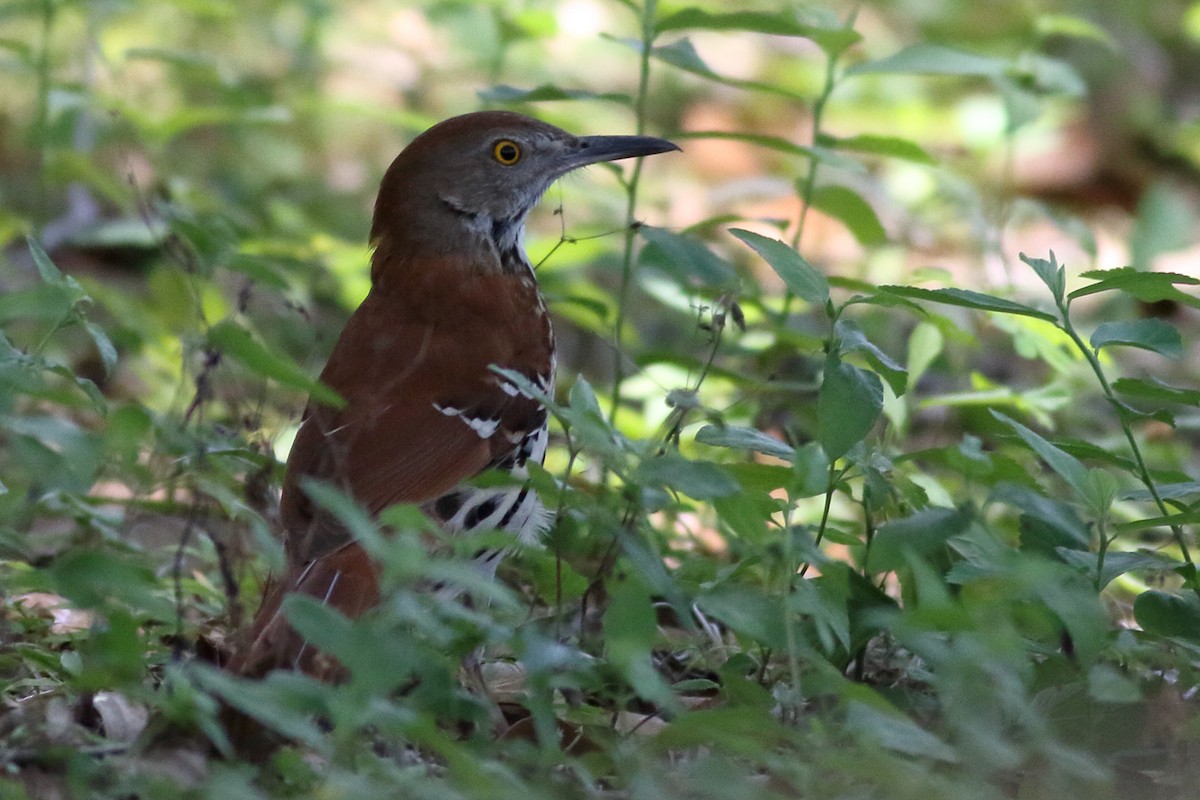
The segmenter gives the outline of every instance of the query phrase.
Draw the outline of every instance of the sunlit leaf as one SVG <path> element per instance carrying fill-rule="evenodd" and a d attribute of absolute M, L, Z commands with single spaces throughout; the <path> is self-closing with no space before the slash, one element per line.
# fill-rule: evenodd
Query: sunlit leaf
<path fill-rule="evenodd" d="M 807 38 L 817 43 L 827 54 L 836 55 L 860 41 L 862 36 L 850 28 L 827 28 L 806 24 L 798 20 L 790 7 L 775 13 L 766 12 L 744 11 L 725 13 L 712 13 L 696 7 L 687 7 L 656 22 L 656 32 L 661 33 L 675 30 L 694 29 L 718 31 L 744 31 Z"/>
<path fill-rule="evenodd" d="M 828 134 L 823 134 L 817 140 L 818 144 L 835 149 L 895 158 L 920 164 L 932 165 L 937 163 L 935 158 L 914 142 L 899 137 L 869 134 L 862 134 L 846 137 L 838 137 Z"/>
<path fill-rule="evenodd" d="M 743 229 L 730 229 L 731 234 L 742 241 L 758 253 L 777 273 L 791 292 L 798 297 L 813 304 L 824 305 L 829 299 L 829 287 L 825 276 L 795 250 L 782 242 Z"/>
<path fill-rule="evenodd" d="M 1071 292 L 1068 296 L 1074 299 L 1105 291 L 1120 290 L 1141 301 L 1149 303 L 1169 300 L 1200 308 L 1200 298 L 1194 293 L 1188 293 L 1175 289 L 1176 285 L 1200 286 L 1200 278 L 1170 272 L 1147 272 L 1127 267 L 1117 269 L 1082 272 L 1082 277 L 1096 279 L 1096 282 Z"/>
<path fill-rule="evenodd" d="M 811 195 L 810 201 L 814 207 L 843 223 L 851 232 L 859 243 L 867 247 L 875 246 L 887 242 L 887 234 L 870 204 L 859 194 L 849 187 L 834 185 L 825 185 L 816 188 Z"/>
<path fill-rule="evenodd" d="M 232 319 L 226 319 L 211 328 L 208 335 L 209 344 L 226 355 L 241 363 L 255 373 L 291 387 L 306 390 L 316 401 L 339 407 L 343 402 L 337 393 L 312 377 L 301 367 L 283 353 L 271 351 L 248 331 Z"/>
<path fill-rule="evenodd" d="M 1049 260 L 1029 257 L 1022 252 L 1019 256 L 1022 261 L 1033 269 L 1038 276 L 1050 290 L 1053 297 L 1059 302 L 1063 299 L 1065 291 L 1065 271 L 1056 261 L 1053 251 L 1051 251 Z"/>
<path fill-rule="evenodd" d="M 1005 75 L 1011 64 L 1005 60 L 971 53 L 939 45 L 929 44 L 917 44 L 906 48 L 891 56 L 855 65 L 846 71 L 847 76 L 867 74 L 912 74 L 968 76 L 997 78 Z"/>
<path fill-rule="evenodd" d="M 1052 322 L 1056 321 L 1056 317 L 1052 314 L 1030 306 L 974 291 L 954 288 L 938 289 L 928 289 L 910 286 L 897 286 L 889 285 L 880 287 L 881 292 L 915 300 L 922 300 L 998 313 L 1028 316 Z"/>

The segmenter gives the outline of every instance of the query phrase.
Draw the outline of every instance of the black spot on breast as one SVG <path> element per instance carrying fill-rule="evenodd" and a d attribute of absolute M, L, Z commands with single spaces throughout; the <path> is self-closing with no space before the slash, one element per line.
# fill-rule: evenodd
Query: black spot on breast
<path fill-rule="evenodd" d="M 464 493 L 459 492 L 451 492 L 437 499 L 434 505 L 434 509 L 438 517 L 444 520 L 450 520 L 460 509 L 465 499 Z"/>
<path fill-rule="evenodd" d="M 495 512 L 500 502 L 501 496 L 493 496 L 480 502 L 476 505 L 468 510 L 463 523 L 465 529 L 469 530 L 478 526 L 481 521 Z"/>
<path fill-rule="evenodd" d="M 522 488 L 517 496 L 516 500 L 508 510 L 498 526 L 503 528 L 509 524 L 517 511 L 523 504 L 529 492 L 528 488 Z"/>

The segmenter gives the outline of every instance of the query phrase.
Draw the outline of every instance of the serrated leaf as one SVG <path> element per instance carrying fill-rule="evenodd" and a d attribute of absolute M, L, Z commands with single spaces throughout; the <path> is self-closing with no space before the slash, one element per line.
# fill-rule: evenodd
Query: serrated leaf
<path fill-rule="evenodd" d="M 872 207 L 856 192 L 848 187 L 836 185 L 826 185 L 815 188 L 810 198 L 812 206 L 843 223 L 850 231 L 859 243 L 867 247 L 875 246 L 887 242 L 887 235 Z"/>
<path fill-rule="evenodd" d="M 774 270 L 793 294 L 806 301 L 818 305 L 825 305 L 829 298 L 829 285 L 824 275 L 793 249 L 784 243 L 743 229 L 730 229 L 730 233 L 759 254 Z"/>
<path fill-rule="evenodd" d="M 1091 347 L 1097 349 L 1114 346 L 1129 346 L 1147 350 L 1173 358 L 1181 358 L 1183 354 L 1183 346 L 1179 332 L 1175 327 L 1163 320 L 1155 318 L 1147 318 L 1132 321 L 1108 322 L 1100 324 L 1090 338 Z"/>
<path fill-rule="evenodd" d="M 893 571 L 907 564 L 907 554 L 924 556 L 944 547 L 947 540 L 966 531 L 971 524 L 972 518 L 967 512 L 946 508 L 931 508 L 919 512 L 909 517 L 884 524 L 880 527 L 872 541 L 866 566 L 871 573 L 879 573 Z"/>
<path fill-rule="evenodd" d="M 1005 60 L 975 54 L 938 45 L 926 44 L 916 44 L 886 58 L 861 63 L 846 70 L 846 75 L 889 74 L 952 75 L 997 78 L 1002 77 L 1009 69 L 1010 63 Z"/>
<path fill-rule="evenodd" d="M 730 265 L 693 236 L 650 226 L 640 226 L 638 231 L 648 244 L 640 253 L 640 261 L 659 268 L 683 287 L 704 287 L 712 289 L 728 289 L 737 284 L 736 274 Z"/>
<path fill-rule="evenodd" d="M 719 425 L 706 425 L 697 432 L 695 440 L 700 443 L 715 446 L 749 450 L 773 456 L 790 461 L 795 452 L 794 448 L 779 440 L 763 432 L 747 427 Z"/>
<path fill-rule="evenodd" d="M 869 433 L 882 412 L 883 398 L 882 381 L 877 374 L 843 362 L 834 352 L 827 357 L 818 399 L 817 440 L 831 461 L 840 458 Z"/>
<path fill-rule="evenodd" d="M 1175 284 L 1192 285 L 1200 285 L 1200 278 L 1177 273 L 1159 272 L 1145 272 L 1128 267 L 1109 270 L 1100 270 L 1084 272 L 1081 277 L 1097 279 L 1097 282 L 1071 292 L 1068 296 L 1071 300 L 1101 292 L 1116 290 L 1123 291 L 1138 300 L 1149 303 L 1170 300 L 1194 307 L 1200 308 L 1200 298 L 1175 288 Z"/>
<path fill-rule="evenodd" d="M 1018 254 L 1022 262 L 1030 266 L 1051 292 L 1056 301 L 1060 301 L 1064 298 L 1065 286 L 1065 271 L 1057 262 L 1052 250 L 1049 260 L 1028 257 L 1023 253 Z"/>
<path fill-rule="evenodd" d="M 1032 317 L 1050 322 L 1056 322 L 1057 318 L 1052 314 L 1030 306 L 969 290 L 953 288 L 939 289 L 930 289 L 908 286 L 887 285 L 879 288 L 880 292 L 910 299 L 922 300 L 998 313 Z"/>
<path fill-rule="evenodd" d="M 214 326 L 208 333 L 208 343 L 225 355 L 239 362 L 257 374 L 275 380 L 284 385 L 308 391 L 313 399 L 324 404 L 339 407 L 345 403 L 336 392 L 313 378 L 301 367 L 284 354 L 273 352 L 260 342 L 247 330 L 230 318 Z"/>

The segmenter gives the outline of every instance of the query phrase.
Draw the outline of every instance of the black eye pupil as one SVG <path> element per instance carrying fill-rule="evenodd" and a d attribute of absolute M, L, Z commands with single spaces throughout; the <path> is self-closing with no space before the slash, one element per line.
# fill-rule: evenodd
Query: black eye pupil
<path fill-rule="evenodd" d="M 513 144 L 505 144 L 500 147 L 498 152 L 501 160 L 507 162 L 515 161 L 518 156 L 518 150 Z"/>

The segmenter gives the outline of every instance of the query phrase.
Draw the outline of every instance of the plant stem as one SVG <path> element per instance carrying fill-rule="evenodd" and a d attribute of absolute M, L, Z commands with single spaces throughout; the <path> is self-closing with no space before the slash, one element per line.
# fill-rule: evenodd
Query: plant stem
<path fill-rule="evenodd" d="M 1161 496 L 1146 464 L 1142 453 L 1129 422 L 1119 410 L 1119 403 L 1095 352 L 1091 346 L 1084 342 L 1070 321 L 1068 302 L 1058 301 L 1061 322 L 1057 326 L 1066 333 L 1084 356 L 1097 378 L 1108 401 L 1117 411 L 1117 419 L 1132 453 L 1136 466 L 1138 477 L 1153 499 L 1156 506 L 1162 516 L 1167 517 L 1170 513 Z M 1184 538 L 1182 527 L 1173 523 L 1170 528 L 1183 560 L 1187 565 L 1191 576 L 1188 581 L 1195 593 L 1200 594 L 1200 589 L 1195 580 L 1195 566 Z"/>
<path fill-rule="evenodd" d="M 826 104 L 836 86 L 837 80 L 836 71 L 837 57 L 829 56 L 826 61 L 823 89 L 812 107 L 811 146 L 815 148 L 821 136 L 823 117 Z M 792 249 L 799 250 L 803 235 L 819 168 L 819 162 L 814 151 L 809 157 L 809 168 L 802 187 L 799 198 L 801 206 L 799 212 L 795 231 L 791 243 Z M 786 290 L 778 320 L 782 324 L 788 316 L 794 296 L 790 290 Z"/>
<path fill-rule="evenodd" d="M 627 199 L 620 287 L 618 292 L 616 317 L 614 323 L 613 387 L 609 419 L 610 425 L 614 425 L 621 403 L 621 393 L 623 381 L 622 344 L 629 290 L 632 282 L 634 267 L 635 210 L 643 160 L 639 158 L 635 162 L 629 179 L 625 186 Z M 638 93 L 635 99 L 636 135 L 644 135 L 646 127 L 646 112 L 650 67 L 650 56 L 655 35 L 657 0 L 646 0 L 642 7 L 641 20 L 641 44 Z"/>

